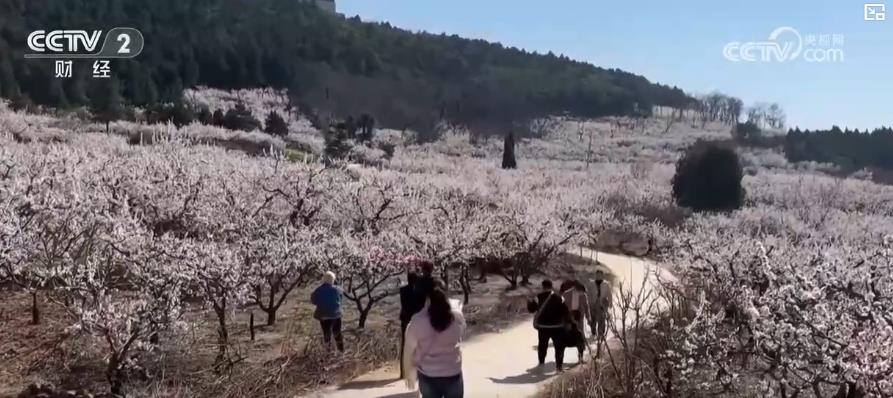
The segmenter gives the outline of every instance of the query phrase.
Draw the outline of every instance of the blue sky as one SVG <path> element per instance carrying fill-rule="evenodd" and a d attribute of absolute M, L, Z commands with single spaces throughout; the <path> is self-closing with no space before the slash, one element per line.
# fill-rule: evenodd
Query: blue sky
<path fill-rule="evenodd" d="M 643 75 L 653 81 L 677 86 L 691 93 L 705 93 L 716 90 L 742 98 L 748 104 L 758 101 L 777 102 L 787 111 L 789 127 L 824 128 L 833 124 L 861 129 L 893 124 L 893 0 L 887 0 L 888 21 L 867 22 L 863 18 L 863 2 L 847 0 L 774 0 L 724 1 L 682 0 L 675 1 L 529 0 L 337 0 L 339 12 L 349 16 L 359 15 L 363 20 L 386 21 L 402 28 L 484 39 L 539 52 L 553 51 L 603 67 L 614 67 Z M 766 41 L 772 31 L 781 26 L 792 26 L 803 36 L 839 35 L 842 39 L 843 63 L 810 63 L 800 59 L 783 63 L 731 62 L 723 58 L 723 48 L 728 42 Z"/>

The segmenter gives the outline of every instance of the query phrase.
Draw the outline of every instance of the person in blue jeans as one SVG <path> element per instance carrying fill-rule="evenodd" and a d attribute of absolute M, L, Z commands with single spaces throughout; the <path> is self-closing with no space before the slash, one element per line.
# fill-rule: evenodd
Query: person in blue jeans
<path fill-rule="evenodd" d="M 428 294 L 428 300 L 423 309 L 412 317 L 406 332 L 406 347 L 404 360 L 408 363 L 407 370 L 408 376 L 413 373 L 410 369 L 415 368 L 421 398 L 464 398 L 464 383 L 462 373 L 462 356 L 460 347 L 466 328 L 466 322 L 459 306 L 448 299 L 445 286 L 442 281 L 436 281 L 433 288 Z M 407 379 L 407 383 L 411 388 L 415 384 L 415 380 Z"/>
<path fill-rule="evenodd" d="M 342 292 L 340 288 L 334 285 L 336 277 L 334 273 L 330 272 L 326 272 L 323 277 L 323 282 L 311 295 L 311 301 L 316 307 L 314 317 L 319 320 L 323 333 L 325 346 L 330 350 L 333 337 L 336 343 L 338 351 L 344 351 L 344 346 L 341 325 L 342 312 L 341 308 L 342 304 Z"/>

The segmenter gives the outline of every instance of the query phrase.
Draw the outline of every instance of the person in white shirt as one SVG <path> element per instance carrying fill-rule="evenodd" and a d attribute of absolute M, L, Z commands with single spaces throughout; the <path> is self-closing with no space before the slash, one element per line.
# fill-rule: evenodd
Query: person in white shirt
<path fill-rule="evenodd" d="M 409 388 L 415 390 L 416 379 L 422 398 L 462 398 L 464 394 L 464 384 L 462 376 L 462 356 L 460 346 L 466 330 L 466 323 L 458 301 L 448 299 L 445 286 L 442 281 L 438 281 L 428 295 L 428 301 L 422 310 L 413 316 L 407 327 L 403 361 L 406 372 L 405 379 Z"/>

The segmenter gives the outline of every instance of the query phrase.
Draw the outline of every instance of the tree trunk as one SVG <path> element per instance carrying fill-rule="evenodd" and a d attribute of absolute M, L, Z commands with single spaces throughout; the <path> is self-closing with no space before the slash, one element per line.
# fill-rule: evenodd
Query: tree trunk
<path fill-rule="evenodd" d="M 40 324 L 40 312 L 38 302 L 37 291 L 31 292 L 32 300 L 31 313 L 32 319 L 31 323 L 34 325 Z"/>
<path fill-rule="evenodd" d="M 220 306 L 215 305 L 215 309 L 218 319 L 218 343 L 219 359 L 222 360 L 226 353 L 228 341 L 228 332 L 226 322 L 226 301 L 224 298 Z"/>
<path fill-rule="evenodd" d="M 149 325 L 151 332 L 149 335 L 149 340 L 150 344 L 157 346 L 159 343 L 159 335 L 157 329 L 157 327 L 153 324 Z"/>
<path fill-rule="evenodd" d="M 528 275 L 524 275 L 521 280 L 520 283 L 521 286 L 525 286 L 525 287 L 530 285 L 529 277 Z"/>
<path fill-rule="evenodd" d="M 516 267 L 506 274 L 506 279 L 510 282 L 510 286 L 508 290 L 516 290 L 518 287 L 518 271 Z"/>
<path fill-rule="evenodd" d="M 530 285 L 529 279 L 533 272 L 533 266 L 529 262 L 525 260 L 518 266 L 520 275 L 521 275 L 521 280 L 520 284 L 525 287 Z"/>
<path fill-rule="evenodd" d="M 250 314 L 249 325 L 250 339 L 251 341 L 255 341 L 255 323 L 253 310 Z M 273 316 L 275 317 L 275 312 Z"/>
<path fill-rule="evenodd" d="M 265 311 L 267 315 L 266 324 L 268 326 L 272 326 L 274 325 L 276 321 L 277 309 L 272 307 Z M 253 317 L 253 312 L 252 315 Z"/>
<path fill-rule="evenodd" d="M 464 266 L 461 272 L 460 280 L 460 284 L 463 290 L 463 304 L 468 305 L 471 291 L 471 284 L 469 276 L 469 271 L 467 266 Z"/>
<path fill-rule="evenodd" d="M 122 383 L 120 371 L 119 366 L 119 361 L 117 355 L 112 355 L 109 361 L 108 365 L 106 369 L 106 377 L 110 387 L 110 391 L 111 395 L 116 397 L 123 396 L 122 391 Z"/>
<path fill-rule="evenodd" d="M 366 308 L 360 310 L 360 313 L 358 323 L 358 329 L 364 329 L 365 327 L 366 321 L 367 319 L 372 306 L 370 302 L 370 305 L 366 306 Z"/>
<path fill-rule="evenodd" d="M 268 305 L 266 310 L 267 316 L 266 326 L 271 326 L 275 324 L 276 320 L 276 313 L 278 309 L 275 302 L 275 296 L 279 289 L 275 286 L 270 286 L 270 291 L 268 299 Z"/>
<path fill-rule="evenodd" d="M 590 165 L 592 154 L 592 135 L 590 132 L 589 139 L 588 148 L 586 162 L 586 169 L 588 170 Z M 582 133 L 581 135 L 581 141 L 582 139 Z"/>
<path fill-rule="evenodd" d="M 106 121 L 106 134 L 108 135 L 110 132 L 110 121 Z"/>

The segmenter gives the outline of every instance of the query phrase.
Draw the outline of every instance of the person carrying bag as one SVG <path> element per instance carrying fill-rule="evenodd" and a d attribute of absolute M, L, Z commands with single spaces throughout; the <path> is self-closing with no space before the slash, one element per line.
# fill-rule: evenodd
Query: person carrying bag
<path fill-rule="evenodd" d="M 572 328 L 569 311 L 562 297 L 553 290 L 553 286 L 551 280 L 544 280 L 542 284 L 542 291 L 536 296 L 536 300 L 528 300 L 528 311 L 534 313 L 533 324 L 538 333 L 538 366 L 544 365 L 547 353 L 550 340 L 555 349 L 555 359 L 557 371 L 562 372 L 566 336 Z"/>

